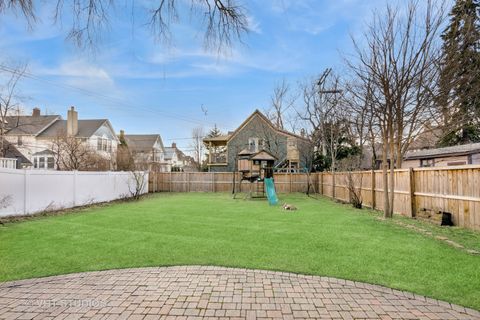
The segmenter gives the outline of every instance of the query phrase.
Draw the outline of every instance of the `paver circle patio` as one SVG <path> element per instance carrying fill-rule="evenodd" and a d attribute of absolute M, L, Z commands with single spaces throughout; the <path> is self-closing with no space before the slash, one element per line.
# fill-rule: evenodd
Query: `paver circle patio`
<path fill-rule="evenodd" d="M 326 319 L 480 319 L 480 313 L 474 310 L 408 293 L 378 286 L 326 277 L 300 275 L 282 272 L 203 266 L 180 266 L 176 267 L 155 267 L 89 272 L 0 283 L 0 319 L 75 319 L 79 318 L 98 319 L 192 319 L 236 318 L 301 319 L 309 318 Z"/>

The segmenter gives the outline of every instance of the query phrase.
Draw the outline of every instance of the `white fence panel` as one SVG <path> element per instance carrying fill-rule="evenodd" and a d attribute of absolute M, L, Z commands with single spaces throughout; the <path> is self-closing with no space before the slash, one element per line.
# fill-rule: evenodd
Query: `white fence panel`
<path fill-rule="evenodd" d="M 44 211 L 55 210 L 90 204 L 115 200 L 129 196 L 131 191 L 135 191 L 136 183 L 132 173 L 128 172 L 86 172 L 39 170 L 21 170 L 0 168 L 0 216 L 19 215 L 25 215 Z M 141 194 L 148 192 L 148 173 L 145 173 L 145 180 Z"/>
<path fill-rule="evenodd" d="M 26 202 L 25 195 L 25 175 L 23 174 L 23 170 L 9 169 L 0 169 L 0 216 L 5 214 L 5 212 L 9 212 L 14 215 L 21 214 L 25 211 L 25 206 Z"/>
<path fill-rule="evenodd" d="M 18 170 L 20 171 L 24 171 L 25 177 L 27 204 L 27 209 L 26 214 L 37 212 L 62 209 L 63 208 L 69 208 L 74 206 L 73 202 L 72 177 L 73 173 L 66 171 L 25 170 Z"/>

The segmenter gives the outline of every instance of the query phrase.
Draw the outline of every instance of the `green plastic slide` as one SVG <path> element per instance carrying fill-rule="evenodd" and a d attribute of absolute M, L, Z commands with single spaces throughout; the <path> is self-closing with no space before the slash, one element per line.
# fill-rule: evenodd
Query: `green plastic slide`
<path fill-rule="evenodd" d="M 276 205 L 278 202 L 278 198 L 276 194 L 273 178 L 265 178 L 264 180 L 267 197 L 268 200 L 270 205 Z"/>

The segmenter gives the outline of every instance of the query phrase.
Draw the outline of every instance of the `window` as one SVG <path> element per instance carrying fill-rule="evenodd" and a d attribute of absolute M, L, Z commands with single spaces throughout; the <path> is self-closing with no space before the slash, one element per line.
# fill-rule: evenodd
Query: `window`
<path fill-rule="evenodd" d="M 454 161 L 452 162 L 447 162 L 447 166 L 452 166 L 465 165 L 468 163 L 465 161 Z"/>
<path fill-rule="evenodd" d="M 47 168 L 50 169 L 54 169 L 54 158 L 52 156 L 48 156 L 50 157 L 47 157 Z"/>
<path fill-rule="evenodd" d="M 433 167 L 435 166 L 435 162 L 434 159 L 421 159 L 420 166 L 423 167 Z"/>
<path fill-rule="evenodd" d="M 38 156 L 34 156 L 33 161 L 34 168 L 39 169 L 54 169 L 55 167 L 54 155 L 39 155 Z"/>
<path fill-rule="evenodd" d="M 248 145 L 249 151 L 253 152 L 257 152 L 258 150 L 259 143 L 259 139 L 257 138 L 249 138 Z"/>
<path fill-rule="evenodd" d="M 258 149 L 257 151 L 261 149 L 265 149 L 266 145 L 266 141 L 263 139 L 259 139 L 258 142 Z"/>
<path fill-rule="evenodd" d="M 17 145 L 20 146 L 23 144 L 22 137 L 23 136 L 18 136 L 17 139 Z"/>
<path fill-rule="evenodd" d="M 106 138 L 98 137 L 97 140 L 97 150 L 100 151 L 108 152 L 112 152 L 112 141 Z"/>

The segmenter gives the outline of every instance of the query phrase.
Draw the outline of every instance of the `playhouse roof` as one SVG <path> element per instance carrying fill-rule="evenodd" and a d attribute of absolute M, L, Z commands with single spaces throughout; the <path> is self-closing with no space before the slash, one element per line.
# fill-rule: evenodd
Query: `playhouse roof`
<path fill-rule="evenodd" d="M 244 149 L 238 153 L 238 156 L 249 156 L 250 161 L 251 160 L 255 160 L 272 161 L 276 160 L 275 156 L 269 152 L 263 149 L 257 152 L 252 152 L 247 148 L 245 149 Z"/>
<path fill-rule="evenodd" d="M 276 160 L 276 157 L 272 155 L 272 154 L 265 150 L 262 150 L 258 152 L 251 156 L 251 160 L 263 160 L 272 161 Z"/>

